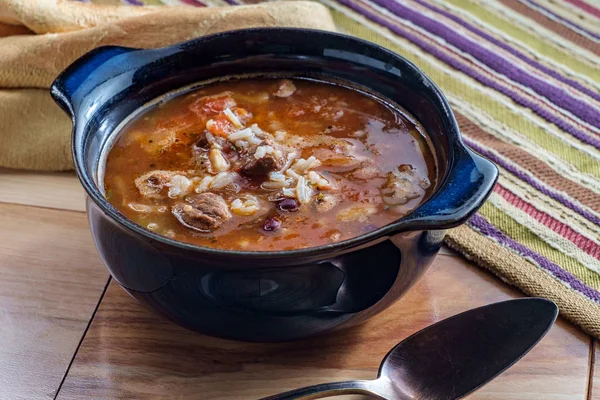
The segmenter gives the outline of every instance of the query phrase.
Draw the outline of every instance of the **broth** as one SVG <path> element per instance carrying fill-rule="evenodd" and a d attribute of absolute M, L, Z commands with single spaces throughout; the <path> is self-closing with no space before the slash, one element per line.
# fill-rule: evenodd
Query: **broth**
<path fill-rule="evenodd" d="M 424 200 L 433 186 L 436 172 L 432 154 L 420 126 L 408 116 L 365 94 L 341 86 L 309 80 L 265 79 L 232 80 L 210 84 L 167 101 L 145 112 L 124 127 L 107 156 L 104 173 L 104 187 L 107 200 L 129 219 L 146 228 L 176 240 L 206 247 L 254 251 L 288 250 L 328 244 L 361 235 L 390 223 L 408 213 Z"/>

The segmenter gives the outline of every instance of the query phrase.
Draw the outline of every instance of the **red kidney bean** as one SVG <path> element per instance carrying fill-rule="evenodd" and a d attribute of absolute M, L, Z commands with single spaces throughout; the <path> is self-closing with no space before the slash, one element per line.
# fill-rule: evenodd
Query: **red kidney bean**
<path fill-rule="evenodd" d="M 263 224 L 263 230 L 268 231 L 274 231 L 280 228 L 281 226 L 281 221 L 275 217 L 267 217 Z"/>
<path fill-rule="evenodd" d="M 295 199 L 290 198 L 286 198 L 286 199 L 281 200 L 278 202 L 278 206 L 281 210 L 290 212 L 297 211 L 299 207 L 299 202 Z"/>

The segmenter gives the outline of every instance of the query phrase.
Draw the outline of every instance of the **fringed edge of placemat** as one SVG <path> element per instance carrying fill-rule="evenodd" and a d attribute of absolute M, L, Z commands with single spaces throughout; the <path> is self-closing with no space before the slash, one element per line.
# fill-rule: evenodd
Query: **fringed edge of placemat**
<path fill-rule="evenodd" d="M 505 282 L 515 286 L 528 295 L 550 299 L 558 305 L 561 316 L 577 325 L 587 333 L 600 339 L 600 305 L 575 291 L 564 283 L 556 279 L 534 263 L 508 249 L 503 245 L 484 235 L 467 225 L 464 225 L 449 231 L 446 237 L 446 244 L 480 266 L 489 270 Z"/>

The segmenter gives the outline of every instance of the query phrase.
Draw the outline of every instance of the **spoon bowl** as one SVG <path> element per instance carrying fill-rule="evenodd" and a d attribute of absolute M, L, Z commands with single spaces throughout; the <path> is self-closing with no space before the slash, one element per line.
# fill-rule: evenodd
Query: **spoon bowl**
<path fill-rule="evenodd" d="M 434 324 L 416 333 L 399 343 L 384 357 L 376 379 L 371 381 L 351 381 L 320 384 L 261 399 L 270 400 L 312 399 L 345 394 L 364 394 L 387 400 L 423 399 L 434 400 L 451 400 L 464 397 L 493 379 L 516 362 L 535 346 L 548 331 L 558 315 L 558 308 L 552 301 L 538 298 L 525 298 L 496 303 L 464 312 Z"/>

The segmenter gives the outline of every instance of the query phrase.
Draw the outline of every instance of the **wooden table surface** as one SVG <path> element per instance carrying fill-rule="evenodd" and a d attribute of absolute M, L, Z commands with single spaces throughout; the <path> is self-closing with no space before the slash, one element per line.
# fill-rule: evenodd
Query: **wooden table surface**
<path fill-rule="evenodd" d="M 301 386 L 334 380 L 375 378 L 379 362 L 391 347 L 412 333 L 436 321 L 468 309 L 500 300 L 522 296 L 519 292 L 445 248 L 415 288 L 394 306 L 358 327 L 314 339 L 273 345 L 240 343 L 199 335 L 174 325 L 144 308 L 126 294 L 109 276 L 96 252 L 87 226 L 83 192 L 74 176 L 67 173 L 42 174 L 0 170 L 0 385 L 0 399 L 195 399 L 253 399 Z M 600 371 L 593 366 L 600 353 L 599 344 L 566 321 L 559 319 L 546 337 L 525 357 L 495 380 L 474 394 L 469 399 L 559 400 L 600 399 Z M 345 399 L 363 399 L 359 396 L 349 396 Z"/>

